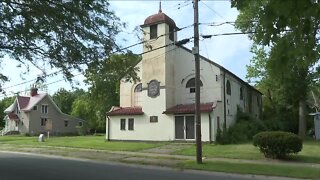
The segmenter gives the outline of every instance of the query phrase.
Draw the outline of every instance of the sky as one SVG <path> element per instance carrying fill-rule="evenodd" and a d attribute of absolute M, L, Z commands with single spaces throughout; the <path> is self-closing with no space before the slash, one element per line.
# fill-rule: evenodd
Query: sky
<path fill-rule="evenodd" d="M 247 37 L 247 35 L 235 35 L 231 36 L 219 36 L 208 39 L 200 39 L 200 54 L 221 65 L 245 81 L 246 68 L 252 56 L 250 49 L 252 43 Z M 159 0 L 147 0 L 143 1 L 127 0 L 112 0 L 110 3 L 110 10 L 114 11 L 121 21 L 127 24 L 126 28 L 117 36 L 117 43 L 123 48 L 141 41 L 136 36 L 142 31 L 135 31 L 136 27 L 140 27 L 148 16 L 158 13 L 159 9 Z M 200 24 L 199 29 L 200 35 L 207 35 L 238 32 L 231 24 L 223 24 L 223 22 L 234 22 L 238 14 L 237 10 L 231 7 L 229 0 L 201 0 L 199 3 L 199 20 Z M 16 92 L 28 90 L 37 76 L 43 74 L 40 70 L 30 65 L 30 70 L 28 73 L 25 66 L 18 68 L 19 64 L 7 57 L 2 62 L 0 68 L 1 72 L 9 76 L 10 82 L 3 84 L 3 87 L 9 96 Z M 178 32 L 178 40 L 193 37 L 193 22 L 193 5 L 191 0 L 182 0 L 178 1 L 170 0 L 162 0 L 161 4 L 162 12 L 166 14 L 173 19 L 179 28 L 191 26 Z M 52 94 L 60 88 L 64 88 L 68 90 L 72 89 L 70 83 L 65 81 L 62 75 L 57 75 L 52 77 L 48 77 L 46 81 L 48 82 L 47 93 Z M 88 87 L 83 83 L 84 77 L 76 72 L 75 73 L 77 75 L 74 79 L 73 87 L 82 88 L 86 89 Z M 142 52 L 142 44 L 129 49 L 138 54 Z M 57 70 L 44 65 L 44 68 L 48 74 Z M 184 45 L 191 49 L 193 46 L 193 42 Z M 0 95 L 0 100 L 4 96 Z M 23 92 L 19 95 L 25 94 Z M 30 81 L 26 83 L 23 82 Z"/>

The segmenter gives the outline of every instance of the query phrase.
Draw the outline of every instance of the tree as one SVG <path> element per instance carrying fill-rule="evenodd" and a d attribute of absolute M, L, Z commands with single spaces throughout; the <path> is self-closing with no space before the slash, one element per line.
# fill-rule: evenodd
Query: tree
<path fill-rule="evenodd" d="M 91 103 L 88 97 L 89 96 L 79 96 L 72 104 L 72 110 L 71 115 L 85 120 L 85 126 L 88 128 L 96 130 L 97 129 L 104 129 L 105 127 L 99 124 L 96 120 L 97 119 L 96 116 L 94 108 L 94 104 Z"/>
<path fill-rule="evenodd" d="M 74 68 L 80 70 L 89 63 L 98 62 L 107 57 L 112 52 L 115 47 L 115 36 L 119 31 L 122 26 L 117 17 L 109 9 L 109 4 L 107 1 L 91 0 L 81 0 L 73 1 L 69 0 L 55 1 L 48 1 L 38 0 L 28 1 L 6 0 L 0 0 L 0 59 L 7 55 L 12 59 L 15 60 L 28 67 L 28 62 L 39 68 L 40 63 L 45 62 L 49 64 L 53 67 L 59 68 L 69 80 L 72 76 L 69 70 Z M 7 81 L 8 79 L 6 75 L 0 73 L 0 81 Z"/>
<path fill-rule="evenodd" d="M 127 54 L 116 54 L 111 56 L 107 59 L 105 59 L 104 63 L 98 64 L 91 64 L 86 71 L 85 75 L 86 79 L 85 81 L 90 85 L 89 90 L 90 101 L 92 102 L 91 105 L 94 105 L 97 117 L 97 121 L 101 124 L 101 123 L 105 124 L 105 116 L 106 112 L 110 110 L 111 107 L 115 105 L 119 105 L 119 92 L 120 80 L 129 81 L 138 81 L 137 72 L 139 69 L 135 66 L 141 59 L 141 57 L 130 52 L 125 53 Z"/>
<path fill-rule="evenodd" d="M 260 1 L 250 0 L 232 0 L 232 7 L 235 7 L 241 12 L 237 18 L 237 27 L 244 32 L 254 32 L 249 36 L 256 44 L 270 48 L 269 56 L 266 62 L 265 67 L 271 80 L 278 80 L 280 91 L 286 103 L 290 102 L 295 107 L 299 109 L 299 136 L 304 137 L 306 130 L 306 102 L 307 96 L 310 86 L 315 79 L 315 75 L 319 73 L 319 69 L 316 64 L 319 59 L 320 49 L 319 42 L 320 4 L 315 0 L 264 0 Z"/>
<path fill-rule="evenodd" d="M 15 98 L 16 97 L 6 97 L 0 101 L 0 130 L 2 126 L 3 128 L 4 126 L 4 122 L 3 120 L 6 114 L 4 112 L 5 109 L 7 108 L 14 102 Z"/>

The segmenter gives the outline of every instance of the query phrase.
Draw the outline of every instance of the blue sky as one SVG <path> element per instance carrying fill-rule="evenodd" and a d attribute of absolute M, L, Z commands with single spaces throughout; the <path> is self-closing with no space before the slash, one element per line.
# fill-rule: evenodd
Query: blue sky
<path fill-rule="evenodd" d="M 200 41 L 200 54 L 223 66 L 241 78 L 245 80 L 246 70 L 246 66 L 252 56 L 250 52 L 251 43 L 246 35 L 236 35 L 232 36 L 220 36 Z M 141 25 L 147 17 L 158 12 L 159 8 L 159 1 L 140 1 L 128 0 L 126 1 L 114 0 L 110 2 L 110 7 L 121 20 L 127 23 L 127 27 L 123 31 L 117 38 L 117 43 L 124 47 L 139 42 L 139 40 L 136 36 L 138 32 L 133 30 Z M 210 26 L 207 24 L 217 24 L 225 22 L 231 22 L 235 21 L 238 14 L 237 9 L 232 9 L 228 0 L 221 0 L 207 1 L 203 0 L 199 2 L 199 22 L 204 24 L 200 26 L 200 34 L 206 35 L 211 34 L 216 34 L 234 32 L 238 32 L 232 25 L 226 24 L 219 26 Z M 3 87 L 7 87 L 14 86 L 14 87 L 6 89 L 8 95 L 14 92 L 23 91 L 29 88 L 32 82 L 17 86 L 14 85 L 30 80 L 34 79 L 43 72 L 30 65 L 30 71 L 21 77 L 20 74 L 27 71 L 25 67 L 19 68 L 15 67 L 19 65 L 7 57 L 2 61 L 0 69 L 3 73 L 9 76 L 10 82 L 4 84 Z M 171 1 L 162 1 L 162 11 L 174 20 L 177 26 L 180 28 L 193 24 L 193 6 L 191 0 Z M 48 85 L 48 93 L 52 94 L 60 88 L 71 89 L 70 83 L 64 81 L 62 75 L 58 75 L 53 77 L 47 78 L 47 83 L 51 83 L 56 81 L 60 82 Z M 193 27 L 189 27 L 178 32 L 178 40 L 191 37 L 193 36 Z M 73 86 L 81 88 L 85 88 L 82 75 L 78 75 L 73 79 L 77 82 Z M 129 49 L 136 53 L 142 53 L 142 45 Z M 47 73 L 57 71 L 47 66 L 43 66 Z M 193 43 L 189 43 L 185 46 L 192 49 Z"/>

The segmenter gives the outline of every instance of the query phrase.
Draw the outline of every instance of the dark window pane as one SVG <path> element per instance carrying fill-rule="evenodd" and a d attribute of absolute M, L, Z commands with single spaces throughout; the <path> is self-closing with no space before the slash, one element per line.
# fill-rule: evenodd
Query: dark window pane
<path fill-rule="evenodd" d="M 128 130 L 134 130 L 134 119 L 133 118 L 129 118 L 129 123 L 128 121 L 129 125 Z"/>
<path fill-rule="evenodd" d="M 142 92 L 142 83 L 140 83 L 135 87 L 134 92 Z"/>
<path fill-rule="evenodd" d="M 227 80 L 226 85 L 226 93 L 229 95 L 231 95 L 231 85 L 229 80 Z"/>
<path fill-rule="evenodd" d="M 174 29 L 171 25 L 169 28 L 169 39 L 172 41 L 174 41 Z"/>
<path fill-rule="evenodd" d="M 125 119 L 121 119 L 120 128 L 120 130 L 125 130 L 126 119 L 125 121 Z"/>
<path fill-rule="evenodd" d="M 157 25 L 151 25 L 150 28 L 150 39 L 156 39 L 157 37 Z"/>
<path fill-rule="evenodd" d="M 192 78 L 189 80 L 188 81 L 186 84 L 186 88 L 195 87 L 195 78 Z M 200 84 L 199 82 L 201 88 L 203 85 L 202 81 L 200 79 Z"/>

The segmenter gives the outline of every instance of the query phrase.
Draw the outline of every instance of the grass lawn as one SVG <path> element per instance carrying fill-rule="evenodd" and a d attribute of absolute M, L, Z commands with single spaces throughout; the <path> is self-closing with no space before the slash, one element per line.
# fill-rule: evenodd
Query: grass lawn
<path fill-rule="evenodd" d="M 298 166 L 287 166 L 279 165 L 271 164 L 273 165 L 262 164 L 240 163 L 216 161 L 212 162 L 212 161 L 205 162 L 200 165 L 193 161 L 187 161 L 178 165 L 181 168 L 191 169 L 204 170 L 223 172 L 231 173 L 250 174 L 263 175 L 282 176 L 289 177 L 302 178 L 306 178 L 315 179 L 320 178 L 320 172 L 319 168 L 306 167 Z"/>
<path fill-rule="evenodd" d="M 248 143 L 244 144 L 221 145 L 209 144 L 203 144 L 203 156 L 210 157 L 226 158 L 239 159 L 258 160 L 265 159 L 263 155 L 258 148 L 253 146 L 252 143 Z M 295 155 L 290 155 L 289 160 L 300 162 L 316 163 L 320 163 L 320 142 L 312 141 L 308 141 L 304 142 L 302 151 Z M 174 154 L 195 156 L 196 152 L 195 145 L 194 147 L 188 148 L 176 152 Z"/>
<path fill-rule="evenodd" d="M 39 145 L 50 146 L 72 147 L 77 148 L 83 148 L 103 150 L 129 151 L 137 151 L 156 147 L 164 145 L 164 143 L 157 143 L 135 142 L 105 142 L 105 136 L 87 136 L 53 137 L 48 138 L 50 139 L 45 139 L 45 142 L 38 142 L 38 137 L 13 136 L 0 136 L 0 144 L 26 145 L 39 146 Z"/>

